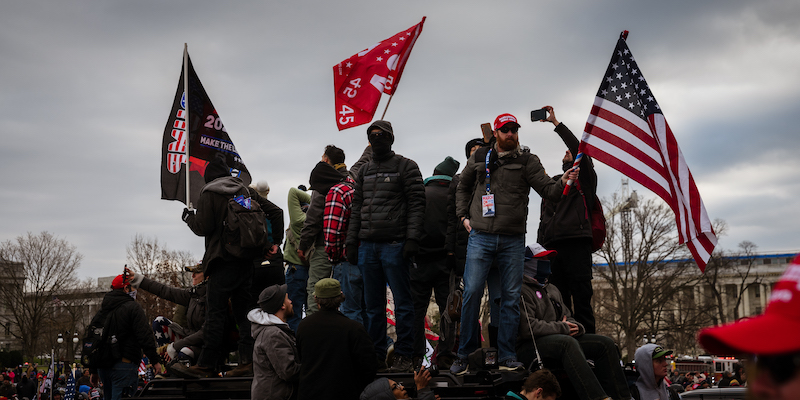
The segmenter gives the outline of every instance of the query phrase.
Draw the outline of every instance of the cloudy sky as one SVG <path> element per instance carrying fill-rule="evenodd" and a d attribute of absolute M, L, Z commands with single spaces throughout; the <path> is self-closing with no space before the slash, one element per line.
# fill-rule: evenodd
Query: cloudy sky
<path fill-rule="evenodd" d="M 800 108 L 800 3 L 793 1 L 679 1 L 661 2 L 605 1 L 329 1 L 4 1 L 0 18 L 0 170 L 4 175 L 0 196 L 0 240 L 9 240 L 26 233 L 48 231 L 74 244 L 84 256 L 80 277 L 116 275 L 126 259 L 126 246 L 137 233 L 160 240 L 172 250 L 187 250 L 201 258 L 204 239 L 194 236 L 180 219 L 183 203 L 160 200 L 160 168 L 162 136 L 180 74 L 184 42 L 188 47 L 195 69 L 254 179 L 267 179 L 272 189 L 269 199 L 285 208 L 288 188 L 305 182 L 326 144 L 337 144 L 353 162 L 366 144 L 365 126 L 339 132 L 335 126 L 332 66 L 359 51 L 427 18 L 386 117 L 396 127 L 395 151 L 417 161 L 426 177 L 447 154 L 464 162 L 464 142 L 480 135 L 479 125 L 507 111 L 523 120 L 520 141 L 539 155 L 549 172 L 558 171 L 564 147 L 549 124 L 523 122 L 531 110 L 552 104 L 559 119 L 580 135 L 620 32 L 629 29 L 628 44 L 674 132 L 696 180 L 711 219 L 725 219 L 730 229 L 719 245 L 730 250 L 743 240 L 754 241 L 764 253 L 800 251 L 798 158 L 793 156 L 800 143 L 794 121 Z M 621 174 L 600 164 L 600 196 L 609 196 L 620 189 Z M 534 233 L 538 222 L 538 197 L 533 193 L 528 227 Z M 634 182 L 630 185 L 641 195 L 654 196 Z"/>

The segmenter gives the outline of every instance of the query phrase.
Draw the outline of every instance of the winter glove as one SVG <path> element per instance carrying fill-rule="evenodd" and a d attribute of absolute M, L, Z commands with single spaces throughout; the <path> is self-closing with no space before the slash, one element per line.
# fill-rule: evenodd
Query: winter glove
<path fill-rule="evenodd" d="M 348 262 L 353 265 L 358 265 L 358 246 L 356 245 L 347 245 L 346 250 L 346 257 Z"/>
<path fill-rule="evenodd" d="M 412 239 L 407 239 L 404 245 L 403 250 L 403 259 L 410 259 L 414 257 L 418 254 L 419 250 L 419 245 L 417 241 Z"/>
<path fill-rule="evenodd" d="M 191 212 L 188 208 L 184 208 L 184 210 L 182 215 L 182 219 L 185 223 L 187 221 L 190 215 L 194 215 L 195 213 L 192 209 Z"/>

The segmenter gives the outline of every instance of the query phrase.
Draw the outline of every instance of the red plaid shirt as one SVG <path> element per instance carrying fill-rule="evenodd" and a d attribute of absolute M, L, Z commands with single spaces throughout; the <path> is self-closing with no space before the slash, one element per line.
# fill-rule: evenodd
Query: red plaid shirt
<path fill-rule="evenodd" d="M 333 186 L 326 195 L 323 216 L 323 234 L 326 252 L 330 261 L 336 263 L 342 260 L 346 259 L 345 252 L 345 244 L 351 210 L 352 195 L 354 191 L 352 178 L 348 177 L 346 181 Z"/>

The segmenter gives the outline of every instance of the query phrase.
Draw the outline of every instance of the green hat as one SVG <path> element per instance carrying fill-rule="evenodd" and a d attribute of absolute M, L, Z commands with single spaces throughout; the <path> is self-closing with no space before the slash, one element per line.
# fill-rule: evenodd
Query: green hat
<path fill-rule="evenodd" d="M 443 161 L 436 166 L 434 170 L 434 174 L 440 175 L 454 176 L 458 171 L 460 163 L 451 157 L 447 156 L 444 161 Z"/>
<path fill-rule="evenodd" d="M 673 350 L 665 350 L 662 346 L 658 346 L 654 348 L 652 355 L 652 359 L 656 359 L 662 357 L 673 354 Z"/>
<path fill-rule="evenodd" d="M 323 299 L 332 298 L 338 296 L 342 293 L 340 283 L 335 279 L 329 278 L 325 278 L 318 281 L 315 285 L 314 295 L 316 298 Z"/>

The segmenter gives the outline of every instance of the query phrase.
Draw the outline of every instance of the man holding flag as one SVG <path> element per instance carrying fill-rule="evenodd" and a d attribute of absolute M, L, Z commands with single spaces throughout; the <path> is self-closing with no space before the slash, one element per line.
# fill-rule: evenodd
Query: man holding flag
<path fill-rule="evenodd" d="M 563 304 L 572 311 L 574 317 L 585 329 L 586 333 L 595 333 L 595 320 L 591 303 L 593 293 L 592 282 L 592 221 L 591 216 L 597 184 L 597 178 L 591 158 L 585 155 L 579 162 L 580 176 L 566 196 L 557 202 L 542 198 L 537 242 L 549 250 L 554 250 L 558 253 L 551 261 L 552 274 L 549 281 L 559 289 L 563 297 Z M 541 122 L 551 122 L 555 127 L 555 131 L 564 142 L 568 148 L 562 160 L 562 170 L 566 171 L 573 167 L 575 157 L 578 153 L 579 141 L 565 125 L 557 120 L 552 106 L 544 106 L 549 116 Z M 561 174 L 553 175 L 553 180 L 561 180 Z"/>

